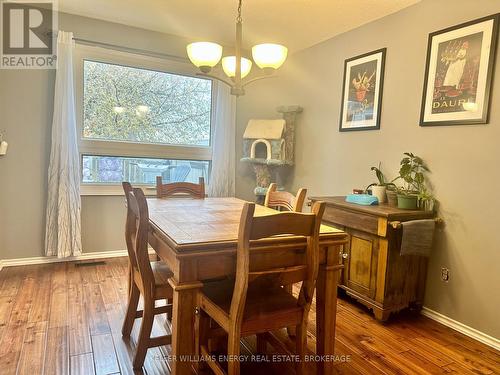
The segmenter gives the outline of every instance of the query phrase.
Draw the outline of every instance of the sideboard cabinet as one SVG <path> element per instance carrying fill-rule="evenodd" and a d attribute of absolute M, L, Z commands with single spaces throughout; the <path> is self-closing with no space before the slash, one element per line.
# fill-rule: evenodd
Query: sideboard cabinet
<path fill-rule="evenodd" d="M 345 197 L 310 197 L 311 202 L 321 200 L 327 203 L 323 221 L 327 224 L 349 233 L 349 241 L 344 247 L 342 258 L 344 268 L 340 274 L 339 287 L 345 290 L 347 294 L 354 298 L 372 310 L 377 320 L 386 321 L 392 313 L 411 306 L 421 309 L 424 293 L 427 268 L 427 258 L 413 255 L 400 256 L 400 247 L 402 231 L 398 224 L 405 221 L 421 219 L 434 218 L 434 213 L 417 210 L 403 210 L 383 204 L 376 206 L 363 206 L 345 202 Z"/>

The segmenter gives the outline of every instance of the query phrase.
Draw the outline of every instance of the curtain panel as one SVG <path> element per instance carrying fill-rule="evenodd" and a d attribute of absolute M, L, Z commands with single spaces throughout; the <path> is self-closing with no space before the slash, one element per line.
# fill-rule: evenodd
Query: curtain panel
<path fill-rule="evenodd" d="M 236 100 L 234 96 L 230 94 L 230 88 L 226 85 L 220 82 L 214 82 L 214 92 L 216 96 L 215 105 L 214 123 L 212 125 L 214 128 L 212 142 L 212 166 L 210 180 L 208 188 L 208 195 L 212 197 L 230 197 L 235 195 L 235 138 L 236 116 Z"/>
<path fill-rule="evenodd" d="M 48 172 L 48 192 L 46 218 L 45 252 L 47 256 L 56 256 L 60 258 L 80 255 L 82 251 L 81 240 L 81 215 L 80 180 L 79 158 L 75 106 L 73 67 L 73 58 L 74 48 L 73 33 L 59 31 L 57 42 L 57 69 L 56 74 L 50 162 Z"/>

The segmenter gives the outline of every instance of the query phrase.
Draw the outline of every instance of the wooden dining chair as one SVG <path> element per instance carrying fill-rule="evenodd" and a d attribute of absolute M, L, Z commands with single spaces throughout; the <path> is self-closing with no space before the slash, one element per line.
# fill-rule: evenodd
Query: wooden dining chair
<path fill-rule="evenodd" d="M 235 279 L 205 284 L 197 296 L 200 310 L 197 316 L 198 348 L 199 354 L 207 359 L 207 363 L 214 372 L 219 375 L 226 373 L 220 364 L 210 355 L 208 341 L 222 329 L 227 335 L 228 358 L 237 358 L 240 353 L 240 337 L 257 334 L 257 348 L 264 352 L 267 342 L 284 350 L 279 341 L 270 331 L 295 325 L 297 331 L 296 340 L 296 353 L 302 360 L 306 352 L 308 315 L 312 300 L 319 267 L 319 231 L 325 206 L 324 202 L 315 202 L 311 213 L 299 213 L 287 212 L 254 218 L 255 203 L 245 203 L 240 222 L 235 275 Z M 255 240 L 283 234 L 305 236 L 307 240 L 305 252 L 298 264 L 288 267 L 273 268 L 272 266 L 257 268 L 252 264 L 250 254 L 252 248 L 259 245 Z M 278 278 L 287 283 L 302 281 L 301 291 L 297 299 L 278 285 L 274 278 Z M 227 363 L 227 375 L 239 375 L 240 365 L 239 361 L 231 360 Z M 304 374 L 304 360 L 297 362 L 297 373 Z M 219 327 L 213 329 L 214 321 Z"/>
<path fill-rule="evenodd" d="M 266 194 L 264 206 L 272 208 L 282 211 L 281 210 L 296 212 L 302 212 L 303 205 L 307 194 L 307 189 L 301 188 L 295 196 L 289 192 L 283 191 L 277 191 L 277 183 L 271 183 Z"/>
<path fill-rule="evenodd" d="M 173 196 L 189 196 L 189 197 L 201 199 L 205 198 L 205 187 L 204 178 L 202 177 L 199 178 L 199 183 L 197 184 L 186 182 L 178 182 L 163 184 L 162 176 L 156 176 L 156 190 L 158 198 L 163 198 Z"/>
<path fill-rule="evenodd" d="M 171 344 L 171 334 L 152 338 L 151 333 L 155 315 L 164 313 L 171 314 L 172 306 L 168 304 L 157 308 L 154 301 L 161 300 L 173 301 L 173 291 L 167 280 L 174 275 L 161 261 L 151 262 L 148 251 L 148 238 L 149 218 L 147 201 L 142 190 L 138 188 L 134 188 L 127 182 L 122 182 L 123 188 L 125 192 L 127 204 L 127 213 L 125 234 L 130 266 L 129 281 L 129 297 L 127 309 L 122 328 L 122 335 L 129 338 L 135 319 L 142 317 L 141 325 L 136 350 L 133 361 L 133 369 L 142 368 L 148 348 Z M 141 293 L 144 301 L 144 310 L 138 310 L 138 304 Z"/>
<path fill-rule="evenodd" d="M 277 191 L 277 183 L 271 183 L 266 194 L 264 206 L 282 211 L 302 212 L 303 207 L 307 192 L 307 189 L 303 188 L 299 189 L 295 196 L 289 192 L 283 191 Z M 285 290 L 291 294 L 293 293 L 293 284 L 284 285 Z M 288 331 L 291 336 L 295 335 L 294 327 L 289 327 Z"/>

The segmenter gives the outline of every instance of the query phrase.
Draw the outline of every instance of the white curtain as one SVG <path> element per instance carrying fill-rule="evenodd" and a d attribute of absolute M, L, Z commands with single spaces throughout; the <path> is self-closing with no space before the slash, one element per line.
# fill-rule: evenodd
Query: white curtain
<path fill-rule="evenodd" d="M 59 31 L 57 43 L 57 66 L 55 88 L 51 151 L 48 175 L 48 193 L 46 219 L 45 251 L 47 256 L 67 257 L 81 254 L 81 215 L 79 157 L 77 137 L 74 90 L 73 63 L 73 56 L 74 48 L 73 33 Z"/>
<path fill-rule="evenodd" d="M 235 138 L 236 116 L 236 100 L 234 96 L 230 94 L 230 88 L 226 85 L 220 82 L 214 82 L 214 92 L 216 96 L 214 122 L 214 133 L 212 143 L 213 154 L 212 159 L 212 168 L 210 180 L 208 188 L 208 195 L 214 197 L 230 197 L 235 195 Z"/>

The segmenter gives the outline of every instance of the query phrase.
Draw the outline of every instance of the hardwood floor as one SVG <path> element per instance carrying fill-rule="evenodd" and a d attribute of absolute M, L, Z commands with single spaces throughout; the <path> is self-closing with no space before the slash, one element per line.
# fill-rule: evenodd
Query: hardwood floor
<path fill-rule="evenodd" d="M 126 302 L 127 285 L 126 278 L 127 258 L 106 259 L 99 264 L 65 263 L 4 268 L 0 273 L 0 373 L 4 375 L 15 374 L 39 375 L 70 374 L 148 374 L 169 374 L 169 368 L 166 359 L 169 353 L 169 347 L 149 349 L 143 371 L 132 371 L 131 361 L 139 324 L 135 323 L 132 342 L 122 340 L 120 330 Z M 339 374 L 487 374 L 500 373 L 500 353 L 486 346 L 420 315 L 402 314 L 385 325 L 376 322 L 364 307 L 345 299 L 339 299 L 336 345 L 336 369 Z M 290 364 L 254 362 L 242 366 L 243 373 L 262 374 L 275 374 L 292 373 Z M 250 338 L 242 343 L 244 355 L 250 355 L 255 350 L 255 341 Z M 155 322 L 154 332 L 158 335 L 164 333 L 165 319 L 159 316 Z M 309 323 L 309 348 L 314 349 L 314 320 Z M 315 374 L 315 364 L 311 362 L 308 367 L 309 373 Z M 272 359 L 271 351 L 266 359 Z"/>

